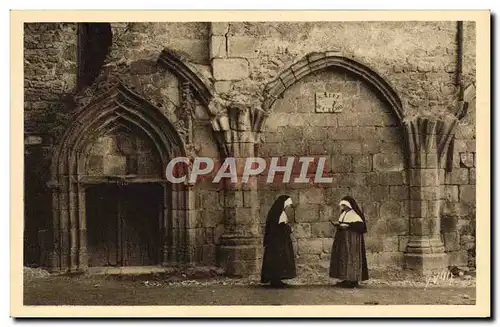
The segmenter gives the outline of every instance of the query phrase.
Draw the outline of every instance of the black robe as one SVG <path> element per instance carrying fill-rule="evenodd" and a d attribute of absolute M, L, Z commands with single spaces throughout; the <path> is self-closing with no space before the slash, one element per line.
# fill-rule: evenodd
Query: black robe
<path fill-rule="evenodd" d="M 364 221 L 360 222 L 347 223 L 348 227 L 344 229 L 338 229 L 336 233 L 334 242 L 332 246 L 329 277 L 350 281 L 364 281 L 369 279 L 365 245 L 363 233 L 366 233 L 366 225 Z"/>
<path fill-rule="evenodd" d="M 280 196 L 273 205 L 269 212 L 267 217 L 266 228 L 264 238 L 264 253 L 261 274 L 261 282 L 264 283 L 286 279 L 291 279 L 296 277 L 296 272 L 295 259 L 291 237 L 291 227 L 286 223 L 279 224 L 279 218 L 283 210 L 284 203 L 288 197 L 286 196 Z"/>

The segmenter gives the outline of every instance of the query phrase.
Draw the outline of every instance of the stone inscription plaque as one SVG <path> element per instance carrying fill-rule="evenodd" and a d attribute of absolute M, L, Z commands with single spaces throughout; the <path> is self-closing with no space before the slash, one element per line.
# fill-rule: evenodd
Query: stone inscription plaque
<path fill-rule="evenodd" d="M 315 111 L 318 113 L 337 113 L 342 112 L 342 94 L 337 92 L 336 93 L 328 92 L 315 92 Z"/>

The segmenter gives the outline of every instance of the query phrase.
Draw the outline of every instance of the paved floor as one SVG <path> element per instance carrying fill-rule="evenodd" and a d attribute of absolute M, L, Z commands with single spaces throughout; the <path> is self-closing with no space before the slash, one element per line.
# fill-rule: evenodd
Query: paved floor
<path fill-rule="evenodd" d="M 24 291 L 24 299 L 25 305 L 281 305 L 286 304 L 290 305 L 367 304 L 475 304 L 475 287 L 469 287 L 398 287 L 383 285 L 367 285 L 358 289 L 341 289 L 328 285 L 306 286 L 292 286 L 286 289 L 271 289 L 258 285 L 202 285 L 198 284 L 188 285 L 172 285 L 149 283 L 142 281 L 103 279 L 64 278 L 51 277 L 32 280 L 25 280 Z"/>

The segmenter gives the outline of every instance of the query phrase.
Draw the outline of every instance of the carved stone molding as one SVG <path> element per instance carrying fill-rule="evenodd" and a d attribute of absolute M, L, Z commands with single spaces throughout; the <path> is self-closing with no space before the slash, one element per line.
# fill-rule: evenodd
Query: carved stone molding
<path fill-rule="evenodd" d="M 185 58 L 179 53 L 166 48 L 161 53 L 157 61 L 168 68 L 183 81 L 189 82 L 195 92 L 200 99 L 203 105 L 208 106 L 213 97 L 214 89 L 212 83 L 200 72 Z"/>
<path fill-rule="evenodd" d="M 262 108 L 265 112 L 270 111 L 275 101 L 284 91 L 304 77 L 311 74 L 329 67 L 337 67 L 342 68 L 358 76 L 376 89 L 389 104 L 397 119 L 401 122 L 404 115 L 403 103 L 391 85 L 375 71 L 363 64 L 355 60 L 343 56 L 338 52 L 333 52 L 328 51 L 324 52 L 314 52 L 307 55 L 283 71 L 273 80 L 266 85 L 264 91 L 264 98 Z"/>
<path fill-rule="evenodd" d="M 245 151 L 241 151 L 241 144 L 248 144 L 253 147 L 256 144 L 260 142 L 260 134 L 262 130 L 263 124 L 267 115 L 261 109 L 237 104 L 232 104 L 227 107 L 227 111 L 222 115 L 215 117 L 212 121 L 212 126 L 218 141 L 226 156 L 237 156 L 237 157 L 254 155 L 252 153 L 245 153 Z"/>
<path fill-rule="evenodd" d="M 51 171 L 51 179 L 53 199 L 53 219 L 49 230 L 43 233 L 52 241 L 47 243 L 51 247 L 43 249 L 47 268 L 53 271 L 69 271 L 85 269 L 87 263 L 86 231 L 80 227 L 85 225 L 85 186 L 80 177 L 86 172 L 84 168 L 89 148 L 97 137 L 103 135 L 119 126 L 134 126 L 142 130 L 151 140 L 159 154 L 163 171 L 171 157 L 186 156 L 184 143 L 174 127 L 159 109 L 122 84 L 117 83 L 87 105 L 77 110 L 73 116 L 71 125 L 66 130 L 53 155 Z M 167 226 L 183 226 L 181 222 L 189 219 L 192 209 L 190 204 L 192 201 L 189 189 L 182 184 L 172 184 L 166 192 L 164 202 L 173 204 L 169 212 L 164 214 Z M 187 253 L 188 239 L 181 237 L 186 231 L 178 228 L 165 236 L 163 261 L 172 261 L 172 253 Z M 174 258 L 183 262 L 190 259 L 181 255 Z M 168 187 L 166 183 L 159 177 L 158 184 Z M 179 234 L 179 237 L 168 236 Z"/>

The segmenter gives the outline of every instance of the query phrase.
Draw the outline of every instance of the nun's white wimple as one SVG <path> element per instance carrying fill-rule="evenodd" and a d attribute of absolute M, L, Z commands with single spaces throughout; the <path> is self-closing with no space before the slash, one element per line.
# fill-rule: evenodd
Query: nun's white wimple
<path fill-rule="evenodd" d="M 339 203 L 339 205 L 344 205 L 350 208 L 351 210 L 352 208 L 351 204 L 347 201 L 345 200 L 341 200 Z"/>
<path fill-rule="evenodd" d="M 288 219 L 286 214 L 284 210 L 287 206 L 292 205 L 293 203 L 291 199 L 292 198 L 288 198 L 284 203 L 283 211 L 282 212 L 279 219 L 279 224 L 282 223 L 288 223 Z"/>

